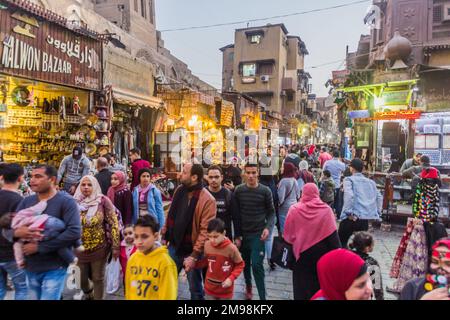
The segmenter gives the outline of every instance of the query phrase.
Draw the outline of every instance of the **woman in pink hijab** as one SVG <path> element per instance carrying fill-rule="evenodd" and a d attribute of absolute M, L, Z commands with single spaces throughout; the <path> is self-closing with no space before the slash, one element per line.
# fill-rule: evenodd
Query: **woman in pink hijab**
<path fill-rule="evenodd" d="M 335 218 L 332 209 L 326 204 L 320 200 L 319 190 L 314 183 L 307 183 L 304 187 L 300 201 L 289 209 L 284 228 L 284 239 L 293 246 L 294 255 L 297 261 L 294 267 L 293 274 L 293 278 L 294 300 L 310 300 L 315 293 L 320 289 L 316 266 L 319 259 L 325 254 L 330 251 L 342 247 L 338 236 Z"/>
<path fill-rule="evenodd" d="M 122 219 L 124 225 L 128 225 L 132 223 L 133 198 L 130 190 L 127 184 L 127 178 L 125 174 L 121 171 L 117 171 L 112 174 L 111 181 L 111 186 L 108 191 L 107 194 L 108 197 L 115 206 L 121 213 Z"/>

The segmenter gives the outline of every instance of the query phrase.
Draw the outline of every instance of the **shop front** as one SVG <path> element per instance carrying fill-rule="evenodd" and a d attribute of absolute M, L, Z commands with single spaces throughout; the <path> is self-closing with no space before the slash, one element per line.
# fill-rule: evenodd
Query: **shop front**
<path fill-rule="evenodd" d="M 163 125 L 159 131 L 155 132 L 155 144 L 160 151 L 160 167 L 167 173 L 180 172 L 182 163 L 196 159 L 200 162 L 207 157 L 210 163 L 222 163 L 223 158 L 224 130 L 229 125 L 233 125 L 234 111 L 234 106 L 228 102 L 222 102 L 214 96 L 184 88 L 175 91 L 163 86 L 159 89 L 158 95 L 164 102 L 167 106 L 167 112 L 162 119 Z"/>
<path fill-rule="evenodd" d="M 344 112 L 346 127 L 344 138 L 344 153 L 349 158 L 357 157 L 362 159 L 367 166 L 375 170 L 388 171 L 398 171 L 401 164 L 412 152 L 411 143 L 415 137 L 410 128 L 412 123 L 420 116 L 422 109 L 417 106 L 417 90 L 418 79 L 387 82 L 378 84 L 344 88 L 338 90 L 346 95 Z"/>
<path fill-rule="evenodd" d="M 111 131 L 112 151 L 123 164 L 129 163 L 129 151 L 134 148 L 139 148 L 142 153 L 142 157 L 149 160 L 153 159 L 154 150 L 153 149 L 153 132 L 162 126 L 161 119 L 165 111 L 165 106 L 162 100 L 156 97 L 153 67 L 144 61 L 135 59 L 122 50 L 107 45 L 105 49 L 105 90 L 109 96 L 109 105 L 112 111 L 112 126 Z"/>
<path fill-rule="evenodd" d="M 58 165 L 64 156 L 71 153 L 74 146 L 82 146 L 91 157 L 97 154 L 98 150 L 109 145 L 107 111 L 99 94 L 102 87 L 102 42 L 97 34 L 86 29 L 70 30 L 65 27 L 66 20 L 48 11 L 27 9 L 23 1 L 17 4 L 7 1 L 0 12 L 0 161 L 21 163 L 25 165 L 32 162 Z"/>

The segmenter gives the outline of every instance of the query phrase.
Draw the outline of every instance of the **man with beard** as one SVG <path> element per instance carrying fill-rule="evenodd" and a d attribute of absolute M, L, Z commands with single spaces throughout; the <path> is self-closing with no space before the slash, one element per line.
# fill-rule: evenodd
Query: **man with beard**
<path fill-rule="evenodd" d="M 209 221 L 216 217 L 216 202 L 214 198 L 204 187 L 202 182 L 203 176 L 203 167 L 199 164 L 188 163 L 184 165 L 180 178 L 181 184 L 175 192 L 162 233 L 163 244 L 167 244 L 170 255 L 177 266 L 178 274 L 184 266 L 189 282 L 189 286 L 192 300 L 204 300 L 201 270 L 194 269 L 195 264 L 202 256 L 205 242 L 207 238 L 207 229 Z"/>
<path fill-rule="evenodd" d="M 211 194 L 215 198 L 217 207 L 217 218 L 221 219 L 225 224 L 226 235 L 230 240 L 234 239 L 239 242 L 241 238 L 234 238 L 232 231 L 232 223 L 235 230 L 239 229 L 240 225 L 236 211 L 233 205 L 232 198 L 233 193 L 225 187 L 222 187 L 223 173 L 220 167 L 214 165 L 209 167 L 207 173 L 208 181 L 208 185 L 207 189 Z"/>
<path fill-rule="evenodd" d="M 62 161 L 58 171 L 57 182 L 58 186 L 60 182 L 63 181 L 63 190 L 73 195 L 75 192 L 76 188 L 82 177 L 89 174 L 90 170 L 90 162 L 88 158 L 83 154 L 83 149 L 80 147 L 75 147 L 71 155 L 65 157 Z"/>

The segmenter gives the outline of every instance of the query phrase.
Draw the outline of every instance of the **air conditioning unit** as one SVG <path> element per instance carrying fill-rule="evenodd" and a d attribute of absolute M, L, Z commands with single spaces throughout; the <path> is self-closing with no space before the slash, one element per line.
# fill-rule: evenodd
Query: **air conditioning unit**
<path fill-rule="evenodd" d="M 443 8 L 443 20 L 446 21 L 450 21 L 450 4 L 445 4 Z"/>
<path fill-rule="evenodd" d="M 266 83 L 269 82 L 270 78 L 269 75 L 263 75 L 260 77 L 261 81 Z"/>

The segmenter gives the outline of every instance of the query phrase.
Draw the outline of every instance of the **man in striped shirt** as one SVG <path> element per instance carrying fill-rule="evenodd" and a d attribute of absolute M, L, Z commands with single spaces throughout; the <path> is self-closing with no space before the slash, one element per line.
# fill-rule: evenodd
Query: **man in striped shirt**
<path fill-rule="evenodd" d="M 241 230 L 235 230 L 235 238 L 242 235 L 242 242 L 240 248 L 245 264 L 244 274 L 246 285 L 246 299 L 250 301 L 253 297 L 252 290 L 251 271 L 253 274 L 260 299 L 265 301 L 266 297 L 264 278 L 265 277 L 263 264 L 265 253 L 265 242 L 268 238 L 269 234 L 269 230 L 273 228 L 275 220 L 275 210 L 271 190 L 258 182 L 258 168 L 256 164 L 245 164 L 244 173 L 247 182 L 241 185 L 236 188 L 234 196 L 235 206 L 241 221 Z"/>

